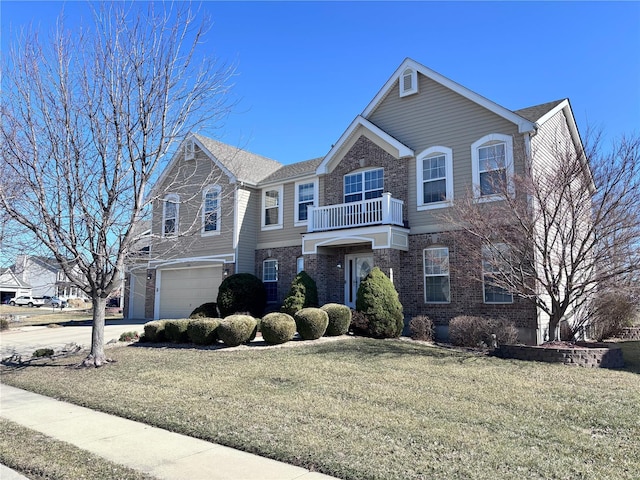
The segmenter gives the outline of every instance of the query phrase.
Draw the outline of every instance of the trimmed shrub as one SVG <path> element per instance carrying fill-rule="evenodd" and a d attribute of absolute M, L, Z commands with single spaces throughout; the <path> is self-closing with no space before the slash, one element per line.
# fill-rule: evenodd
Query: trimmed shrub
<path fill-rule="evenodd" d="M 167 341 L 175 343 L 187 343 L 189 340 L 187 333 L 187 329 L 189 321 L 189 319 L 169 319 L 165 321 L 164 331 L 165 333 L 165 337 Z"/>
<path fill-rule="evenodd" d="M 9 321 L 6 317 L 2 316 L 4 317 L 0 317 L 0 331 L 9 329 Z"/>
<path fill-rule="evenodd" d="M 329 322 L 328 314 L 324 311 L 318 308 L 313 307 L 310 307 L 299 310 L 294 316 L 297 330 L 303 340 L 314 340 L 322 337 L 326 330 Z"/>
<path fill-rule="evenodd" d="M 503 319 L 488 319 L 480 317 L 470 316 L 459 316 L 452 319 L 449 324 L 449 339 L 451 343 L 455 345 L 476 348 L 480 347 L 482 348 L 491 347 L 493 342 L 492 334 L 495 334 L 498 345 L 505 344 L 514 344 L 517 340 L 517 330 L 511 321 Z"/>
<path fill-rule="evenodd" d="M 390 280 L 378 267 L 374 267 L 365 279 L 361 282 L 357 292 L 356 303 L 356 309 L 366 315 L 369 321 L 369 335 L 375 338 L 396 338 L 400 336 L 404 327 L 404 319 L 402 309 L 402 305 L 399 300 L 398 293 Z"/>
<path fill-rule="evenodd" d="M 274 312 L 266 315 L 260 322 L 262 336 L 265 342 L 271 344 L 281 344 L 290 341 L 296 333 L 296 323 L 293 317 L 286 313 L 280 312 Z"/>
<path fill-rule="evenodd" d="M 282 311 L 290 315 L 294 315 L 295 313 L 303 308 L 312 307 L 318 307 L 318 302 L 317 287 L 315 282 L 304 270 L 296 275 L 292 283 L 289 291 L 283 303 Z"/>
<path fill-rule="evenodd" d="M 321 309 L 327 313 L 329 321 L 325 334 L 325 336 L 337 336 L 346 334 L 348 332 L 352 317 L 351 310 L 345 305 L 334 303 L 330 303 L 322 306 Z"/>
<path fill-rule="evenodd" d="M 162 342 L 166 340 L 165 333 L 165 326 L 166 320 L 154 320 L 156 321 L 151 321 L 144 324 L 144 334 L 145 340 L 155 343 Z"/>
<path fill-rule="evenodd" d="M 50 348 L 42 348 L 35 350 L 32 355 L 33 358 L 50 357 L 54 355 L 54 350 Z"/>
<path fill-rule="evenodd" d="M 212 345 L 216 343 L 218 339 L 217 329 L 221 323 L 221 319 L 217 318 L 196 318 L 194 319 L 190 319 L 187 326 L 187 336 L 192 343 L 199 345 Z"/>
<path fill-rule="evenodd" d="M 189 319 L 206 318 L 218 318 L 218 313 L 217 304 L 214 302 L 209 302 L 201 305 L 194 309 L 189 316 Z"/>
<path fill-rule="evenodd" d="M 266 305 L 266 290 L 261 280 L 252 274 L 246 273 L 239 273 L 227 277 L 223 281 L 219 288 L 217 300 L 217 306 L 222 317 L 226 317 L 239 312 L 250 312 L 253 317 L 261 317 Z"/>
<path fill-rule="evenodd" d="M 255 337 L 255 333 L 257 329 L 257 323 L 256 319 L 248 315 L 230 315 L 221 321 L 217 329 L 218 336 L 223 343 L 230 347 L 238 346 L 244 343 L 248 343 L 251 339 Z"/>
<path fill-rule="evenodd" d="M 139 339 L 139 335 L 138 335 L 137 331 L 130 331 L 128 332 L 124 332 L 120 335 L 119 340 L 121 342 L 131 342 Z"/>
<path fill-rule="evenodd" d="M 427 341 L 432 341 L 434 337 L 434 326 L 432 321 L 429 316 L 424 315 L 420 315 L 412 318 L 409 323 L 409 328 L 410 334 L 412 339 L 416 340 Z"/>
<path fill-rule="evenodd" d="M 365 314 L 356 310 L 351 310 L 352 317 L 351 322 L 349 330 L 355 335 L 369 336 L 369 321 Z"/>

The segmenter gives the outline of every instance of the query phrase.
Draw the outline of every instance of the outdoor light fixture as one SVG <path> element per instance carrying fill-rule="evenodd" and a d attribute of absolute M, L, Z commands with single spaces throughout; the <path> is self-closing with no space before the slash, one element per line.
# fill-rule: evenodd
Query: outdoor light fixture
<path fill-rule="evenodd" d="M 225 277 L 228 276 L 229 272 L 229 269 L 227 268 L 228 269 L 224 269 L 224 275 Z"/>
<path fill-rule="evenodd" d="M 339 269 L 342 269 L 342 265 L 343 264 L 339 263 L 335 266 Z"/>

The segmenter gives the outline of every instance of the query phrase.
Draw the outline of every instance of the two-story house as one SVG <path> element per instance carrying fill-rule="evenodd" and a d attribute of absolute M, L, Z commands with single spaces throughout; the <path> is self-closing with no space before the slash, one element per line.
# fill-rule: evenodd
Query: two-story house
<path fill-rule="evenodd" d="M 512 112 L 412 60 L 407 58 L 323 158 L 285 165 L 199 135 L 190 136 L 169 163 L 153 190 L 152 244 L 148 263 L 129 273 L 129 315 L 150 318 L 185 318 L 195 306 L 216 299 L 218 286 L 226 275 L 248 271 L 262 279 L 275 306 L 283 300 L 296 273 L 304 269 L 317 283 L 320 303 L 337 302 L 354 307 L 358 285 L 374 265 L 380 267 L 395 283 L 407 319 L 422 313 L 431 316 L 438 326 L 438 334 L 445 337 L 449 319 L 466 314 L 511 318 L 518 325 L 522 342 L 541 343 L 546 326 L 544 317 L 531 303 L 492 286 L 468 280 L 467 269 L 482 269 L 482 265 L 473 265 L 457 247 L 443 214 L 457 197 L 473 192 L 479 202 L 497 201 L 491 180 L 522 172 L 536 162 L 534 152 L 543 152 L 546 142 L 561 131 L 579 151 L 581 143 L 569 103 L 566 99 Z"/>

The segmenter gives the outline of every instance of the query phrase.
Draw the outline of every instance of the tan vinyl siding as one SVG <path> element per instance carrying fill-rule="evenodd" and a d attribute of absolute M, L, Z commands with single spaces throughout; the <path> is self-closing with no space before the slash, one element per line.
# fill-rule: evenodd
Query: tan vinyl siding
<path fill-rule="evenodd" d="M 262 202 L 262 190 L 258 194 L 259 221 L 258 228 L 258 248 L 273 248 L 275 245 L 280 246 L 285 246 L 302 245 L 301 234 L 306 232 L 306 226 L 300 227 L 294 227 L 294 221 L 295 199 L 295 182 L 290 182 L 283 185 L 283 196 L 281 203 L 283 210 L 283 227 L 278 229 L 268 230 L 262 230 L 261 226 L 262 224 L 263 207 Z M 270 247 L 262 247 L 267 244 Z"/>
<path fill-rule="evenodd" d="M 259 190 L 251 190 L 240 188 L 237 191 L 237 218 L 239 230 L 237 240 L 236 273 L 250 273 L 254 274 L 255 255 L 255 251 L 257 239 L 257 233 L 260 227 L 259 204 Z"/>
<path fill-rule="evenodd" d="M 152 232 L 156 239 L 153 248 L 153 257 L 162 259 L 233 253 L 233 210 L 235 185 L 230 184 L 227 176 L 214 165 L 212 161 L 196 149 L 196 159 L 189 161 L 181 159 L 176 163 L 161 186 L 155 190 L 158 192 L 153 204 L 153 213 Z M 218 226 L 221 234 L 201 236 L 202 222 L 202 190 L 211 185 L 219 185 L 221 189 L 219 200 L 221 204 L 221 213 Z M 170 193 L 179 195 L 179 237 L 162 239 L 163 208 L 163 198 Z"/>
<path fill-rule="evenodd" d="M 412 149 L 418 155 L 427 148 L 439 145 L 453 149 L 454 198 L 458 198 L 470 192 L 472 182 L 471 144 L 486 135 L 493 133 L 500 133 L 514 136 L 514 159 L 516 172 L 522 171 L 522 156 L 518 152 L 522 150 L 522 135 L 518 134 L 518 126 L 426 77 L 419 75 L 419 94 L 399 98 L 398 84 L 393 89 L 369 117 L 370 121 Z M 441 210 L 417 211 L 416 159 L 408 159 L 409 182 L 408 187 L 408 202 L 405 206 L 409 223 L 413 233 L 433 230 L 439 228 Z"/>

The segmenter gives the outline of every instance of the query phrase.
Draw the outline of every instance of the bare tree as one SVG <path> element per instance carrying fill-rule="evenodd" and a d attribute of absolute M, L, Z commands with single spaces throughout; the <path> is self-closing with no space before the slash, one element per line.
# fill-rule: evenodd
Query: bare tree
<path fill-rule="evenodd" d="M 549 340 L 559 340 L 559 324 L 562 320 L 585 321 L 579 315 L 596 292 L 605 286 L 629 284 L 628 280 L 640 270 L 640 137 L 622 138 L 607 152 L 602 151 L 600 139 L 596 134 L 588 148 L 577 148 L 568 138 L 560 137 L 553 139 L 546 161 L 531 162 L 530 158 L 523 158 L 524 172 L 511 179 L 496 174 L 490 189 L 496 194 L 492 202 L 479 201 L 473 191 L 457 202 L 445 218 L 458 228 L 457 245 L 480 267 L 469 274 L 479 281 L 484 281 L 493 288 L 530 300 L 549 317 Z"/>
<path fill-rule="evenodd" d="M 4 71 L 2 82 L 1 171 L 17 180 L 21 189 L 10 189 L 0 184 L 0 206 L 12 219 L 28 229 L 57 261 L 67 277 L 91 297 L 93 305 L 92 348 L 83 365 L 100 366 L 109 361 L 104 352 L 104 326 L 106 299 L 118 283 L 125 259 L 138 243 L 140 229 L 133 228 L 150 215 L 149 186 L 167 155 L 184 136 L 206 122 L 210 126 L 225 116 L 229 111 L 228 91 L 233 69 L 202 54 L 202 42 L 208 28 L 206 19 L 178 3 L 156 11 L 150 6 L 116 2 L 105 4 L 93 12 L 93 28 L 72 33 L 65 31 L 62 18 L 51 41 L 42 43 L 35 32 L 16 42 Z"/>

